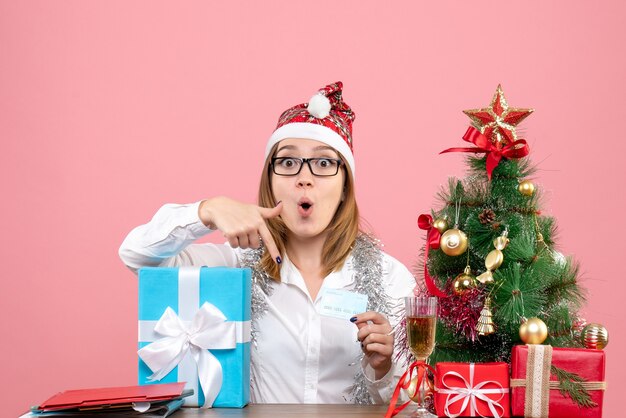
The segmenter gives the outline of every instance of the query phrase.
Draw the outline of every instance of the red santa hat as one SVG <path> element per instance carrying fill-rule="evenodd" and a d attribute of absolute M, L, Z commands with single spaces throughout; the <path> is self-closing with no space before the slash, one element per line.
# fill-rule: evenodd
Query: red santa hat
<path fill-rule="evenodd" d="M 342 98 L 343 83 L 339 81 L 321 89 L 306 103 L 300 104 L 288 109 L 280 116 L 276 129 L 270 137 L 265 150 L 265 158 L 267 158 L 273 146 L 283 139 L 292 138 L 297 138 L 317 140 L 330 146 L 340 153 L 350 168 L 354 177 L 355 171 L 355 166 L 353 154 L 352 135 L 352 123 L 355 118 L 355 114 Z"/>

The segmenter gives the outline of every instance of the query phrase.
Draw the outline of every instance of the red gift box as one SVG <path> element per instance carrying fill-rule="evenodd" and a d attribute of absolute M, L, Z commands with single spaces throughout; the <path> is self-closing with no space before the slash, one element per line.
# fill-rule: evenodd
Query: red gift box
<path fill-rule="evenodd" d="M 542 345 L 521 345 L 513 347 L 511 363 L 512 412 L 514 416 L 540 417 L 563 418 L 602 417 L 602 410 L 603 397 L 605 386 L 605 354 L 602 350 L 567 348 L 554 348 Z M 590 407 L 582 407 L 576 404 L 569 396 L 561 394 L 558 388 L 558 379 L 549 372 L 551 364 L 568 372 L 576 374 L 586 381 L 582 384 L 588 391 L 592 400 L 598 406 Z"/>
<path fill-rule="evenodd" d="M 436 364 L 435 407 L 439 417 L 470 417 L 474 416 L 491 417 L 510 417 L 509 380 L 509 371 L 508 364 L 503 362 L 493 363 L 463 363 L 441 362 Z"/>

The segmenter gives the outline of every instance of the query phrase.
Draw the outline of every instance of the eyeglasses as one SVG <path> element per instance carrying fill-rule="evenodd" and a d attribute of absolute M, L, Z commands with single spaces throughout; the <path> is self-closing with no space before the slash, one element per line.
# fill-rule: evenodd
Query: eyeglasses
<path fill-rule="evenodd" d="M 337 174 L 342 163 L 341 159 L 323 158 L 305 158 L 283 157 L 276 157 L 271 159 L 271 163 L 273 171 L 276 175 L 285 176 L 294 176 L 300 173 L 305 162 L 308 165 L 309 169 L 313 175 L 322 177 L 338 175 Z"/>

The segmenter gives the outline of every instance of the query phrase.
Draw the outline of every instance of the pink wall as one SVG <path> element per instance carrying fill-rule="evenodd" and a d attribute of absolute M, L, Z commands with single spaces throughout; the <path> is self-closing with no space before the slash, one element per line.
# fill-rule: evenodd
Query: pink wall
<path fill-rule="evenodd" d="M 487 105 L 500 82 L 511 105 L 537 109 L 523 124 L 534 161 L 541 166 L 535 180 L 547 194 L 545 212 L 556 216 L 560 227 L 560 250 L 580 260 L 590 298 L 585 317 L 605 324 L 611 333 L 605 416 L 616 416 L 626 366 L 619 355 L 623 348 L 624 287 L 620 261 L 624 256 L 624 128 L 626 97 L 624 2 L 450 2 L 407 2 L 382 8 L 378 2 L 223 2 L 91 1 L 0 2 L 0 157 L 2 264 L 0 374 L 3 380 L 0 404 L 11 417 L 54 392 L 75 387 L 134 384 L 135 380 L 136 282 L 117 257 L 117 248 L 130 228 L 149 219 L 163 202 L 192 202 L 218 193 L 253 201 L 264 145 L 282 109 L 303 100 L 328 81 L 343 80 L 346 100 L 356 110 L 355 137 L 358 193 L 363 214 L 386 244 L 386 249 L 409 266 L 414 265 L 423 236 L 416 226 L 416 216 L 435 204 L 435 193 L 450 175 L 463 175 L 462 155 L 436 155 L 441 149 L 459 145 L 469 121 L 460 110 Z"/>

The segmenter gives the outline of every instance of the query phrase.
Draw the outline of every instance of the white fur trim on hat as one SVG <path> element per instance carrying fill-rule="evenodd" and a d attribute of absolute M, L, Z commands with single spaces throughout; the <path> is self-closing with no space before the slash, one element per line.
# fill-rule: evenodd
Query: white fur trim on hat
<path fill-rule="evenodd" d="M 290 138 L 307 139 L 317 140 L 332 147 L 339 152 L 351 169 L 353 177 L 355 176 L 355 164 L 352 152 L 345 140 L 337 133 L 331 129 L 322 125 L 303 122 L 298 123 L 288 123 L 275 130 L 268 141 L 265 152 L 265 159 L 267 159 L 272 147 L 281 140 Z"/>

